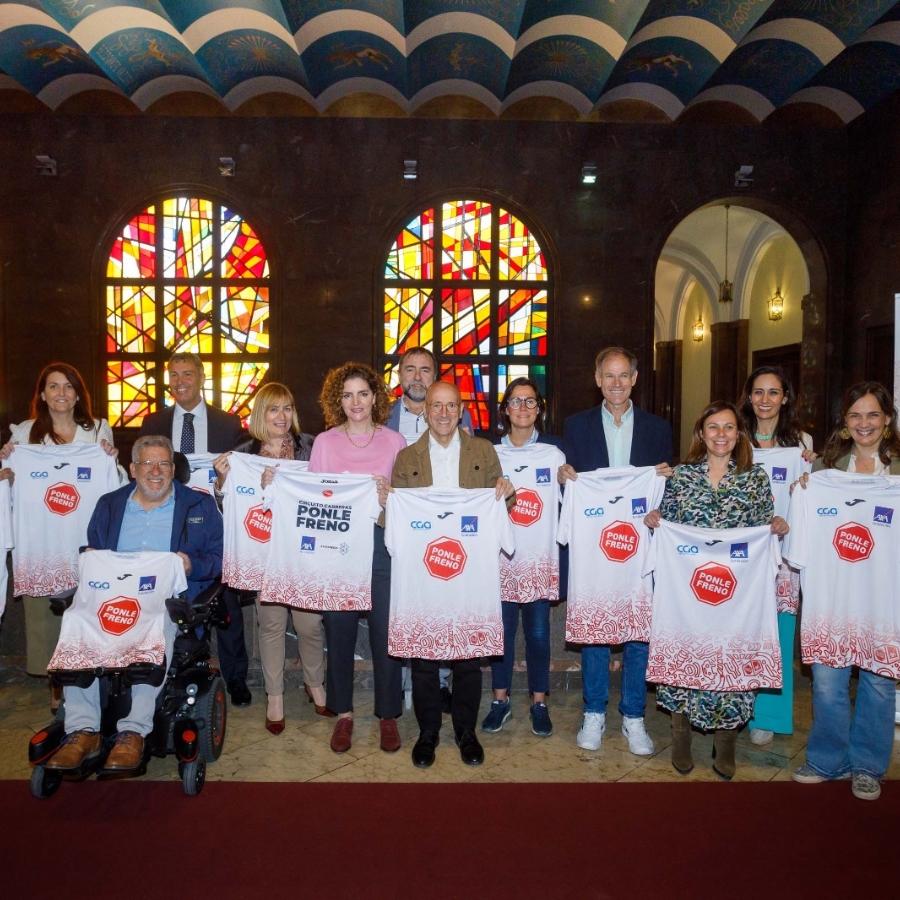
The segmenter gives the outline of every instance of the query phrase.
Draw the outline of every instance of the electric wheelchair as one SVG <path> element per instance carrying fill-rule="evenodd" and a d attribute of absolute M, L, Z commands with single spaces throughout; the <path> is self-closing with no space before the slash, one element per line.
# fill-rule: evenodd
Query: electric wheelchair
<path fill-rule="evenodd" d="M 56 792 L 63 780 L 82 780 L 96 774 L 99 780 L 144 775 L 150 756 L 162 757 L 174 753 L 178 759 L 178 768 L 185 794 L 193 796 L 199 794 L 205 784 L 206 764 L 219 758 L 225 741 L 227 710 L 225 683 L 217 671 L 209 665 L 211 627 L 227 627 L 229 618 L 222 595 L 226 586 L 217 581 L 191 602 L 178 598 L 165 600 L 168 614 L 178 627 L 170 667 L 139 662 L 123 668 L 57 671 L 50 675 L 58 686 L 89 687 L 95 678 L 101 678 L 101 746 L 99 752 L 89 757 L 76 769 L 56 770 L 45 765 L 60 746 L 65 736 L 63 704 L 54 722 L 31 737 L 28 760 L 33 765 L 30 783 L 31 794 L 37 798 L 48 798 Z M 145 740 L 142 760 L 136 769 L 112 772 L 103 769 L 118 722 L 130 709 L 130 686 L 137 684 L 160 685 L 164 680 L 166 685 L 158 695 L 152 730 Z M 73 592 L 56 600 L 67 607 L 71 602 Z"/>

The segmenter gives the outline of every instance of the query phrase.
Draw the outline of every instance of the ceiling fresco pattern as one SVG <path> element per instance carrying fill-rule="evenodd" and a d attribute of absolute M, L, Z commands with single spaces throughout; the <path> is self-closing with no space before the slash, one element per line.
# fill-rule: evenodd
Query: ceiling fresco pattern
<path fill-rule="evenodd" d="M 320 115 L 351 96 L 376 95 L 396 106 L 398 114 L 415 115 L 432 101 L 463 97 L 497 117 L 509 113 L 525 100 L 581 118 L 601 117 L 609 108 L 645 109 L 658 119 L 672 121 L 703 104 L 727 104 L 748 121 L 761 121 L 788 104 L 810 104 L 845 124 L 900 88 L 900 0 L 355 0 L 0 0 L 0 93 L 27 92 L 51 110 L 63 110 L 72 98 L 98 91 L 115 94 L 144 112 L 165 98 L 186 93 L 206 96 L 233 113 L 264 97 L 290 98 Z"/>

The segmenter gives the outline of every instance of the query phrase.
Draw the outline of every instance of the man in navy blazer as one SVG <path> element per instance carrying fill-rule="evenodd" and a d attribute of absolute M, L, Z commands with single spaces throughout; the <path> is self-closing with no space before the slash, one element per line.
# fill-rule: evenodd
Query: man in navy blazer
<path fill-rule="evenodd" d="M 174 353 L 167 365 L 169 391 L 176 403 L 144 417 L 138 436 L 161 435 L 170 439 L 176 451 L 199 453 L 221 453 L 232 450 L 246 435 L 240 417 L 212 406 L 203 400 L 201 392 L 205 379 L 203 361 L 197 353 Z M 229 588 L 223 595 L 230 618 L 228 629 L 217 630 L 217 646 L 220 666 L 234 706 L 248 706 L 253 698 L 246 684 L 249 663 L 239 593 Z M 190 438 L 185 435 L 185 415 L 190 415 Z"/>
<path fill-rule="evenodd" d="M 671 426 L 664 419 L 636 408 L 630 398 L 637 376 L 637 357 L 623 347 L 607 347 L 596 356 L 595 379 L 604 399 L 598 407 L 570 416 L 564 423 L 564 442 L 567 462 L 559 471 L 559 482 L 577 478 L 577 473 L 603 468 L 625 466 L 655 466 L 662 478 L 672 474 L 673 445 Z M 652 755 L 654 747 L 645 727 L 647 643 L 634 641 L 625 643 L 623 651 L 622 694 L 618 709 L 623 717 L 623 730 L 631 752 L 640 755 Z M 582 650 L 584 721 L 577 737 L 578 747 L 590 750 L 599 750 L 605 728 L 609 686 L 610 645 L 583 645 Z"/>

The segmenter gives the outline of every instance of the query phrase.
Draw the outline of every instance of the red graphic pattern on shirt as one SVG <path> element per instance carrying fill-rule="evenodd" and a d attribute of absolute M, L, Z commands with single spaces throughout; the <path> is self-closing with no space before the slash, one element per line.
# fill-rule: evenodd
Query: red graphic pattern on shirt
<path fill-rule="evenodd" d="M 455 659 L 469 659 L 503 654 L 503 627 L 501 618 L 475 615 L 440 615 L 425 606 L 412 609 L 408 608 L 404 615 L 391 618 L 389 632 L 389 654 L 397 657 L 444 660 Z"/>
<path fill-rule="evenodd" d="M 727 636 L 698 634 L 676 630 L 668 630 L 655 635 L 650 647 L 647 674 L 647 681 L 680 687 L 714 691 L 748 691 L 763 688 L 780 688 L 782 684 L 782 663 L 780 649 L 777 640 L 762 639 L 757 635 Z"/>
<path fill-rule="evenodd" d="M 828 615 L 809 616 L 805 614 L 801 620 L 801 654 L 804 664 L 819 663 L 835 668 L 845 668 L 853 665 L 882 676 L 894 679 L 900 678 L 900 632 L 896 627 L 868 622 L 857 618 Z"/>
<path fill-rule="evenodd" d="M 652 592 L 643 589 L 623 588 L 609 592 L 597 592 L 569 597 L 566 621 L 566 642 L 582 644 L 616 644 L 631 641 L 649 641 L 652 606 Z"/>
<path fill-rule="evenodd" d="M 238 553 L 226 551 L 223 555 L 223 561 L 222 580 L 231 587 L 240 590 L 248 590 L 257 591 L 261 590 L 266 569 L 266 559 L 243 556 Z"/>
<path fill-rule="evenodd" d="M 14 591 L 16 596 L 25 594 L 36 597 L 44 597 L 76 587 L 78 583 L 77 555 L 61 554 L 53 556 L 27 556 L 14 554 L 13 561 Z"/>
<path fill-rule="evenodd" d="M 800 590 L 800 573 L 786 562 L 781 562 L 776 577 L 776 596 L 777 612 L 797 615 L 799 606 Z"/>
<path fill-rule="evenodd" d="M 371 611 L 371 570 L 355 573 L 347 572 L 320 581 L 306 576 L 303 581 L 298 583 L 296 570 L 270 567 L 266 575 L 265 588 L 260 595 L 260 602 L 279 604 L 301 609 L 317 611 Z"/>
<path fill-rule="evenodd" d="M 47 668 L 53 670 L 70 670 L 91 669 L 99 667 L 110 668 L 125 667 L 133 663 L 148 663 L 156 665 L 163 665 L 165 657 L 165 643 L 160 629 L 160 638 L 149 645 L 143 642 L 136 644 L 127 639 L 115 642 L 115 646 L 104 648 L 85 641 L 72 641 L 63 646 L 58 647 Z"/>
<path fill-rule="evenodd" d="M 549 552 L 541 558 L 531 557 L 517 564 L 515 555 L 512 559 L 504 555 L 500 555 L 501 599 L 505 601 L 522 603 L 531 602 L 541 599 L 557 600 L 559 595 L 559 568 L 558 559 L 554 559 Z"/>

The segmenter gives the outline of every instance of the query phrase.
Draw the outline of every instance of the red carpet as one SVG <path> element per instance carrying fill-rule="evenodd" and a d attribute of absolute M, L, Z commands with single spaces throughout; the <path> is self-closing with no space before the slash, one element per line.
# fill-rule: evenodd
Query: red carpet
<path fill-rule="evenodd" d="M 900 784 L 888 783 L 879 802 L 854 800 L 848 782 L 803 787 L 792 783 L 763 784 L 365 785 L 208 783 L 199 798 L 184 797 L 179 783 L 132 782 L 64 784 L 50 800 L 33 800 L 25 782 L 0 781 L 0 808 L 3 825 L 0 877 L 4 897 L 20 900 L 56 895 L 143 898 L 385 898 L 572 898 L 576 900 L 631 898 L 753 898 L 757 900 L 892 897 L 900 885 L 897 847 L 900 834 Z"/>

